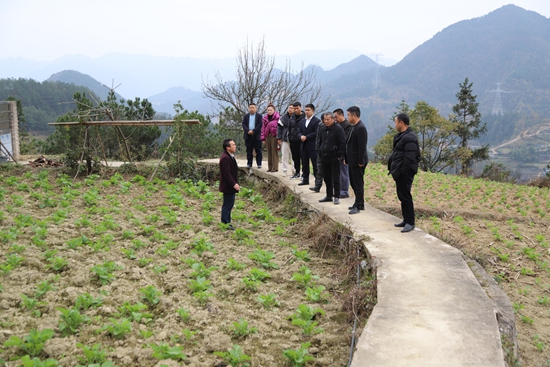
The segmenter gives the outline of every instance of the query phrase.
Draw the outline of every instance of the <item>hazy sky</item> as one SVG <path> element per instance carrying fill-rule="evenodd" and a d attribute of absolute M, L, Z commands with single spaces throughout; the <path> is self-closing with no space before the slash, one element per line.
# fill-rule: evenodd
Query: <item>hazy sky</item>
<path fill-rule="evenodd" d="M 66 54 L 83 54 L 94 58 L 112 52 L 164 56 L 179 56 L 216 58 L 235 57 L 238 48 L 245 44 L 247 39 L 255 43 L 264 36 L 269 54 L 290 55 L 305 50 L 325 50 L 352 49 L 368 55 L 375 53 L 383 54 L 385 58 L 400 60 L 415 48 L 446 27 L 459 21 L 479 17 L 513 1 L 515 5 L 550 17 L 550 0 L 352 0 L 278 0 L 272 1 L 254 0 L 135 0 L 131 1 L 113 0 L 12 0 L 0 0 L 0 58 L 21 57 L 37 60 L 52 60 Z"/>

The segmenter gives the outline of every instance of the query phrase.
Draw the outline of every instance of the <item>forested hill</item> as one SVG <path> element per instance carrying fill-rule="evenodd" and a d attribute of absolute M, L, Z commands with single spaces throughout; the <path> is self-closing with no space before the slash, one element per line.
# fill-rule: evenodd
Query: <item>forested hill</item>
<path fill-rule="evenodd" d="M 77 85 L 84 86 L 92 91 L 103 100 L 106 100 L 110 91 L 110 87 L 104 85 L 95 79 L 88 75 L 72 70 L 64 70 L 50 76 L 46 81 L 55 82 L 73 83 Z M 122 96 L 115 92 L 118 99 L 122 99 Z"/>
<path fill-rule="evenodd" d="M 75 109 L 76 107 L 73 101 L 73 95 L 77 92 L 92 93 L 89 89 L 85 87 L 61 82 L 38 82 L 32 79 L 25 79 L 21 78 L 17 79 L 10 78 L 8 79 L 0 79 L 0 101 L 6 100 L 9 96 L 14 97 L 22 102 L 24 116 L 26 121 L 23 125 L 29 131 L 52 131 L 53 129 L 46 124 L 49 122 L 55 122 L 58 117 Z"/>
<path fill-rule="evenodd" d="M 383 132 L 395 107 L 402 99 L 412 106 L 420 99 L 438 108 L 443 115 L 448 115 L 456 101 L 458 86 L 467 76 L 473 84 L 473 92 L 477 95 L 482 115 L 488 118 L 491 114 L 495 95 L 496 83 L 501 83 L 501 89 L 511 92 L 501 94 L 504 112 L 520 116 L 510 134 L 519 133 L 520 125 L 536 123 L 538 119 L 550 116 L 550 19 L 514 5 L 507 5 L 479 18 L 461 21 L 446 28 L 408 54 L 404 59 L 392 67 L 380 67 L 381 87 L 377 90 L 373 89 L 373 70 L 364 71 L 351 75 L 346 75 L 327 85 L 327 91 L 342 105 L 356 104 L 364 108 L 367 116 L 378 117 L 369 119 L 375 126 L 370 126 Z M 414 22 L 404 25 L 410 32 L 414 32 Z"/>

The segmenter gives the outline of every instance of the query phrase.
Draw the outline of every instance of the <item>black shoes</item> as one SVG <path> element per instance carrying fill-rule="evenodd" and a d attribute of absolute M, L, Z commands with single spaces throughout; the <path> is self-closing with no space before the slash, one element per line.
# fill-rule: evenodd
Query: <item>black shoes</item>
<path fill-rule="evenodd" d="M 347 208 L 350 210 L 353 208 L 356 208 L 360 210 L 365 210 L 364 207 L 358 208 L 355 206 L 351 206 Z"/>
<path fill-rule="evenodd" d="M 312 191 L 316 192 L 320 192 L 321 187 L 320 186 L 317 186 L 313 187 L 308 188 Z"/>
<path fill-rule="evenodd" d="M 295 179 L 300 178 L 300 175 L 298 174 L 294 174 L 296 175 L 291 176 L 290 179 Z"/>
<path fill-rule="evenodd" d="M 354 206 L 353 206 L 348 209 L 350 209 L 349 212 L 350 215 L 354 214 L 358 214 L 360 211 L 360 209 Z"/>
<path fill-rule="evenodd" d="M 349 198 L 349 195 L 340 195 L 340 199 Z"/>
<path fill-rule="evenodd" d="M 332 202 L 333 200 L 333 198 L 331 197 L 326 197 L 318 201 L 321 203 L 326 202 Z"/>
<path fill-rule="evenodd" d="M 414 230 L 415 226 L 410 224 L 405 224 L 405 225 L 401 231 L 402 233 L 406 233 L 411 231 Z"/>
<path fill-rule="evenodd" d="M 407 224 L 403 221 L 401 222 L 393 225 L 396 227 L 405 227 L 406 225 Z"/>
<path fill-rule="evenodd" d="M 299 186 L 309 185 L 309 182 L 301 181 L 303 182 L 298 183 Z"/>

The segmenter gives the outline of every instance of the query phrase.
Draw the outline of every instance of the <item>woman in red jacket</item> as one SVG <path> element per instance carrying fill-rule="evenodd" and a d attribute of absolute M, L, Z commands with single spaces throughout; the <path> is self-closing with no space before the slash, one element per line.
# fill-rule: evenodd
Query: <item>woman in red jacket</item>
<path fill-rule="evenodd" d="M 267 113 L 262 120 L 262 124 L 261 139 L 266 142 L 266 146 L 268 155 L 268 172 L 277 172 L 278 170 L 279 160 L 277 142 L 277 129 L 280 116 L 276 110 L 274 105 L 270 103 L 267 108 Z"/>

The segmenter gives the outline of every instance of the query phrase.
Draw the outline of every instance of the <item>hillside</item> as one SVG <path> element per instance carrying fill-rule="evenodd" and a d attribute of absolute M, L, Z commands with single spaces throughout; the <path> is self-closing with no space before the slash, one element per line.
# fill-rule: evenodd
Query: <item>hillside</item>
<path fill-rule="evenodd" d="M 325 87 L 340 105 L 356 104 L 364 108 L 368 116 L 376 112 L 383 117 L 370 121 L 374 131 L 383 133 L 396 106 L 402 99 L 412 106 L 419 100 L 424 100 L 440 109 L 443 116 L 450 113 L 459 84 L 467 77 L 474 83 L 473 87 L 483 115 L 490 115 L 496 95 L 485 91 L 496 89 L 496 83 L 502 83 L 501 88 L 514 93 L 502 94 L 503 111 L 531 117 L 521 122 L 531 124 L 550 113 L 550 20 L 534 12 L 525 10 L 513 5 L 507 5 L 479 18 L 461 21 L 446 28 L 415 49 L 396 65 L 380 69 L 382 87 L 374 92 L 372 84 L 373 70 L 361 71 L 351 75 L 343 75 Z M 509 135 L 501 137 L 505 140 L 520 132 L 521 126 L 514 126 Z"/>
<path fill-rule="evenodd" d="M 110 88 L 114 86 L 106 86 L 90 76 L 73 70 L 64 70 L 50 76 L 46 81 L 53 82 L 62 82 L 70 84 L 72 83 L 78 86 L 82 86 L 86 87 L 93 92 L 103 100 L 106 100 L 109 93 Z M 116 94 L 118 99 L 123 98 L 117 92 Z"/>

